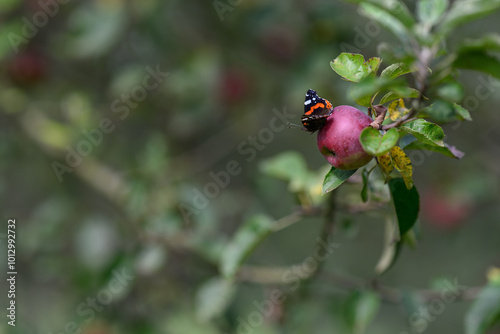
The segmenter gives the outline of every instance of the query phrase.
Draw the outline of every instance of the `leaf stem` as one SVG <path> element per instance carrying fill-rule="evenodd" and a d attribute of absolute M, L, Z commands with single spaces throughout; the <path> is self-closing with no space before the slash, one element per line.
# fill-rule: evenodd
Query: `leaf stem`
<path fill-rule="evenodd" d="M 409 114 L 395 122 L 390 124 L 384 125 L 380 129 L 385 131 L 388 130 L 392 128 L 398 127 L 403 124 L 406 123 L 410 122 L 417 119 L 419 117 L 414 117 L 415 112 L 410 112 Z"/>

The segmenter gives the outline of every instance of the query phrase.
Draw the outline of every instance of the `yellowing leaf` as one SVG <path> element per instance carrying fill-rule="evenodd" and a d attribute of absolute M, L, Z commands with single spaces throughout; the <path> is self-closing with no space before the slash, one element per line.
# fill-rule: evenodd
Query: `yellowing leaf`
<path fill-rule="evenodd" d="M 409 158 L 400 147 L 396 146 L 391 149 L 391 157 L 392 163 L 396 169 L 400 172 L 402 176 L 407 189 L 411 189 L 413 187 L 412 172 L 412 167 L 411 162 Z"/>
<path fill-rule="evenodd" d="M 399 99 L 394 101 L 389 104 L 388 109 L 391 120 L 395 121 L 399 119 L 408 113 L 409 111 L 406 107 L 402 98 Z"/>
<path fill-rule="evenodd" d="M 388 154 L 376 157 L 379 163 L 382 168 L 383 172 L 387 175 L 389 175 L 392 171 L 394 168 L 393 164 L 392 164 L 390 155 Z"/>

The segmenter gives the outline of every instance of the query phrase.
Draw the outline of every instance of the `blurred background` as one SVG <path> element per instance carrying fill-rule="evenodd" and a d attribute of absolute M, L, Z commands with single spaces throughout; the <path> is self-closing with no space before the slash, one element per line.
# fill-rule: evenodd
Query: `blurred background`
<path fill-rule="evenodd" d="M 334 105 L 353 104 L 348 92 L 350 86 L 333 72 L 328 63 L 342 51 L 361 52 L 366 58 L 376 56 L 379 43 L 397 43 L 393 37 L 358 14 L 355 5 L 334 1 L 259 1 L 94 0 L 82 1 L 0 0 L 0 147 L 1 249 L 6 250 L 6 219 L 16 218 L 17 308 L 16 328 L 8 327 L 4 316 L 0 328 L 4 333 L 83 333 L 87 334 L 130 333 L 346 333 L 342 317 L 350 292 L 327 280 L 315 280 L 309 297 L 287 309 L 286 321 L 277 310 L 249 330 L 241 327 L 240 319 L 246 319 L 277 285 L 243 281 L 228 289 L 219 286 L 217 260 L 238 227 L 257 213 L 278 221 L 305 203 L 293 193 L 293 186 L 266 173 L 266 162 L 281 153 L 293 151 L 310 171 L 312 185 L 320 183 L 329 166 L 316 148 L 315 136 L 285 123 L 299 124 L 305 93 L 311 87 Z M 467 153 L 462 160 L 418 152 L 412 153 L 415 183 L 421 195 L 421 237 L 416 249 L 405 249 L 395 265 L 382 278 L 383 283 L 402 291 L 430 288 L 444 278 L 471 287 L 484 285 L 488 268 L 500 265 L 499 238 L 500 112 L 500 82 L 480 74 L 463 71 L 464 104 L 471 112 L 473 122 L 445 124 L 446 141 Z M 336 242 L 340 245 L 324 265 L 327 271 L 370 281 L 383 248 L 386 207 L 360 212 L 339 209 Z M 307 217 L 267 237 L 246 262 L 258 266 L 286 268 L 309 257 L 322 224 L 322 217 Z M 369 333 L 414 333 L 405 305 L 383 302 L 369 329 Z M 456 301 L 426 323 L 425 333 L 462 332 L 462 319 L 470 303 Z M 460 28 L 446 46 L 452 50 L 458 40 L 500 30 L 498 14 Z M 360 203 L 358 183 L 341 186 L 338 197 L 345 205 Z M 213 295 L 228 293 L 221 306 Z M 7 268 L 6 256 L 0 257 L 1 268 Z M 313 196 L 313 203 L 321 204 L 325 199 Z M 7 306 L 7 295 L 2 292 L 2 306 Z"/>

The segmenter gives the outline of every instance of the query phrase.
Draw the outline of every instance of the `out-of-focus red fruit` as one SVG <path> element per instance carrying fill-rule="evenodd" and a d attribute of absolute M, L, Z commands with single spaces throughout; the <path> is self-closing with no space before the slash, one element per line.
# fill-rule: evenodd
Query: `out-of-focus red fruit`
<path fill-rule="evenodd" d="M 469 215 L 471 208 L 470 204 L 462 199 L 458 199 L 454 200 L 451 198 L 440 195 L 435 191 L 431 190 L 424 195 L 422 201 L 422 214 L 425 220 L 426 220 L 433 225 L 440 228 L 448 229 L 456 227 Z"/>
<path fill-rule="evenodd" d="M 359 168 L 371 161 L 373 157 L 365 152 L 362 147 L 359 140 L 360 134 L 363 129 L 369 126 L 373 120 L 367 115 L 359 110 L 351 106 L 342 105 L 335 107 L 333 113 L 328 117 L 325 125 L 319 130 L 317 140 L 319 150 L 331 165 L 339 169 L 350 170 Z"/>
<path fill-rule="evenodd" d="M 26 2 L 25 0 L 25 5 L 28 11 L 33 14 L 42 11 L 44 11 L 40 3 L 40 1 L 36 0 L 27 0 Z M 55 2 L 55 6 L 59 6 L 59 4 Z M 47 2 L 47 6 L 50 1 L 46 1 Z"/>
<path fill-rule="evenodd" d="M 247 96 L 250 86 L 248 75 L 242 71 L 237 69 L 231 69 L 226 71 L 221 75 L 220 82 L 220 88 L 219 86 L 221 100 L 225 104 L 233 104 L 241 101 Z"/>
<path fill-rule="evenodd" d="M 26 51 L 19 54 L 12 59 L 9 65 L 8 70 L 11 79 L 17 84 L 33 84 L 37 83 L 41 81 L 45 78 L 46 72 L 46 63 L 42 55 L 37 52 L 33 51 Z"/>
<path fill-rule="evenodd" d="M 275 26 L 263 31 L 261 37 L 261 43 L 264 53 L 270 58 L 280 63 L 287 63 L 296 58 L 300 49 L 299 40 L 296 33 L 293 32 L 290 28 L 283 26 Z"/>

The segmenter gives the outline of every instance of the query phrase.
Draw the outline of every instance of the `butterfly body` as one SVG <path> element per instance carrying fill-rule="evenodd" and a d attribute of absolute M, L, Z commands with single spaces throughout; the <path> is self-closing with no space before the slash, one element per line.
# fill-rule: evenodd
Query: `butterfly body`
<path fill-rule="evenodd" d="M 304 113 L 301 120 L 302 121 L 303 129 L 310 132 L 314 132 L 320 129 L 325 125 L 327 118 L 331 115 L 333 111 L 333 107 L 331 103 L 327 100 L 322 98 L 317 95 L 316 91 L 309 89 L 306 94 L 304 105 Z"/>

